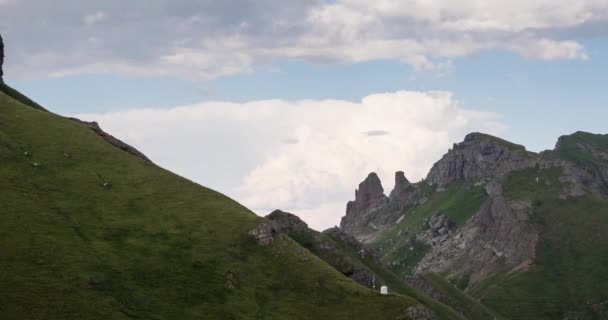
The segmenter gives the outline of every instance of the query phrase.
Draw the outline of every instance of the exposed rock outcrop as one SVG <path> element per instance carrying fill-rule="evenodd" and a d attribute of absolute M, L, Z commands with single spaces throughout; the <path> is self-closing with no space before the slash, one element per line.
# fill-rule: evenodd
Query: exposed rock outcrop
<path fill-rule="evenodd" d="M 298 233 L 303 232 L 309 230 L 307 224 L 295 215 L 290 213 L 279 210 L 275 210 L 264 218 L 272 222 L 276 230 L 283 233 Z"/>
<path fill-rule="evenodd" d="M 308 225 L 295 215 L 280 210 L 276 210 L 264 218 L 262 222 L 249 232 L 249 235 L 256 239 L 257 242 L 262 245 L 266 245 L 271 243 L 282 236 L 292 233 L 300 233 L 308 230 Z"/>
<path fill-rule="evenodd" d="M 569 179 L 573 185 L 572 192 L 579 195 L 585 190 L 589 190 L 603 197 L 608 197 L 608 144 L 604 141 L 608 141 L 608 135 L 599 135 L 583 132 L 576 132 L 575 134 L 560 137 L 556 145 L 554 153 L 560 156 L 570 163 L 566 166 L 569 173 L 564 179 Z"/>
<path fill-rule="evenodd" d="M 502 196 L 495 196 L 489 198 L 471 220 L 458 230 L 451 230 L 450 223 L 440 215 L 430 218 L 431 229 L 417 235 L 417 240 L 421 241 L 430 245 L 430 249 L 413 271 L 417 274 L 429 271 L 454 275 L 468 275 L 470 285 L 486 278 L 502 266 L 512 270 L 526 261 L 531 262 L 535 257 L 535 250 L 538 240 L 538 235 L 529 221 L 531 217 L 531 203 L 523 201 L 509 201 Z"/>
<path fill-rule="evenodd" d="M 441 236 L 449 234 L 451 230 L 455 227 L 455 223 L 447 216 L 441 213 L 437 213 L 429 218 L 427 221 L 429 227 L 432 234 L 436 236 Z"/>
<path fill-rule="evenodd" d="M 393 190 L 391 192 L 389 198 L 392 202 L 393 201 L 398 198 L 406 192 L 411 185 L 409 181 L 405 176 L 403 171 L 399 171 L 395 173 L 395 186 Z"/>
<path fill-rule="evenodd" d="M 436 185 L 439 187 L 444 187 L 455 181 L 466 181 L 488 179 L 499 176 L 507 172 L 528 167 L 534 161 L 531 157 L 532 153 L 527 152 L 523 146 L 513 144 L 495 137 L 480 133 L 471 133 L 465 137 L 464 141 L 454 146 L 445 156 L 432 167 L 426 179 L 427 183 Z"/>
<path fill-rule="evenodd" d="M 84 121 L 74 118 L 67 118 L 74 121 L 75 121 L 84 125 L 88 127 L 107 142 L 116 147 L 128 153 L 133 155 L 146 161 L 151 162 L 149 158 L 139 151 L 133 147 L 125 143 L 111 135 L 103 131 L 100 127 L 97 122 L 88 122 Z"/>
<path fill-rule="evenodd" d="M 3 74 L 4 76 L 3 69 L 3 65 L 5 56 L 4 55 L 4 45 L 2 36 L 0 34 L 0 83 L 3 83 Z"/>
<path fill-rule="evenodd" d="M 388 202 L 388 198 L 385 194 L 381 182 L 376 173 L 370 173 L 364 181 L 360 183 L 358 188 L 355 192 L 355 201 L 348 202 L 346 210 L 346 216 L 342 218 L 340 228 L 346 232 L 353 231 L 359 228 L 367 216 L 382 207 Z"/>
<path fill-rule="evenodd" d="M 527 151 L 524 147 L 482 133 L 473 133 L 466 136 L 463 142 L 457 144 L 433 166 L 425 180 L 411 184 L 400 171 L 395 174 L 395 186 L 387 200 L 382 194 L 378 177 L 372 174 L 360 185 L 355 202 L 349 202 L 346 214 L 341 223 L 341 229 L 363 242 L 372 242 L 380 236 L 391 230 L 430 201 L 439 206 L 439 210 L 422 222 L 411 221 L 406 230 L 397 230 L 376 245 L 386 263 L 393 267 L 401 265 L 405 274 L 421 274 L 429 271 L 439 273 L 447 277 L 468 279 L 463 287 L 471 286 L 503 269 L 510 273 L 525 270 L 534 262 L 540 237 L 532 217 L 534 211 L 533 194 L 528 195 L 516 190 L 520 183 L 531 183 L 530 188 L 549 188 L 556 200 L 582 196 L 590 192 L 605 198 L 608 197 L 608 136 L 580 133 L 560 138 L 555 151 L 549 151 L 539 154 Z M 462 203 L 458 210 L 469 218 L 458 225 L 449 218 L 449 209 L 445 213 L 442 208 L 451 206 L 440 194 L 453 187 L 467 195 L 472 188 L 484 188 L 485 193 L 473 212 L 463 212 Z M 414 250 L 416 242 L 424 251 L 413 265 L 405 264 L 395 256 Z M 521 181 L 510 187 L 510 193 L 505 194 L 503 187 L 511 173 L 524 172 L 533 176 L 518 175 Z M 513 192 L 521 195 L 513 198 Z"/>

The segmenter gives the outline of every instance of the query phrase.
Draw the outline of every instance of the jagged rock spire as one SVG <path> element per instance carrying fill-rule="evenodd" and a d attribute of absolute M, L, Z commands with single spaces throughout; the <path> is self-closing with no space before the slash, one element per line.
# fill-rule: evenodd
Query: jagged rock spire
<path fill-rule="evenodd" d="M 346 215 L 342 220 L 340 227 L 347 232 L 356 227 L 356 224 L 360 222 L 363 217 L 374 211 L 388 202 L 388 198 L 385 194 L 380 180 L 376 173 L 371 172 L 364 181 L 360 183 L 358 188 L 355 192 L 355 201 L 351 201 L 347 204 Z"/>
<path fill-rule="evenodd" d="M 376 199 L 380 198 L 384 198 L 384 190 L 380 180 L 376 173 L 372 172 L 368 176 L 364 181 L 360 183 L 358 188 L 355 193 L 356 202 L 361 210 L 367 209 Z"/>
<path fill-rule="evenodd" d="M 4 82 L 3 81 L 3 72 L 4 54 L 4 45 L 3 40 L 1 34 L 0 35 L 0 83 Z"/>
<path fill-rule="evenodd" d="M 397 171 L 395 174 L 395 185 L 393 191 L 391 191 L 390 196 L 391 200 L 398 196 L 400 194 L 411 185 L 410 181 L 406 178 L 404 172 L 402 171 Z"/>

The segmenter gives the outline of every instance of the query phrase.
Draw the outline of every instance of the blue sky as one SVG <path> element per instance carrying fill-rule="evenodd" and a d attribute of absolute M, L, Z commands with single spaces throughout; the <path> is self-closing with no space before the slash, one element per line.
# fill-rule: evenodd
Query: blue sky
<path fill-rule="evenodd" d="M 509 128 L 503 136 L 537 151 L 552 147 L 558 136 L 579 130 L 601 133 L 608 132 L 605 120 L 608 116 L 608 91 L 604 88 L 608 80 L 608 39 L 598 39 L 585 42 L 591 60 L 538 61 L 522 58 L 513 53 L 487 52 L 456 60 L 452 69 L 444 74 L 420 72 L 407 65 L 394 60 L 383 60 L 349 64 L 322 64 L 293 60 L 278 61 L 268 66 L 263 66 L 250 73 L 222 77 L 205 81 L 192 80 L 169 76 L 153 77 L 115 75 L 79 75 L 56 78 L 25 79 L 10 81 L 13 85 L 59 113 L 66 114 L 94 112 L 109 112 L 129 108 L 164 108 L 212 100 L 244 102 L 248 101 L 270 99 L 300 100 L 305 99 L 338 99 L 357 101 L 369 94 L 402 90 L 443 90 L 453 92 L 462 105 L 470 108 L 500 113 Z"/>
<path fill-rule="evenodd" d="M 317 1 L 241 0 L 213 2 L 150 0 L 89 2 L 75 6 L 68 0 L 13 1 L 0 0 L 0 30 L 6 42 L 6 81 L 56 113 L 99 121 L 104 128 L 142 150 L 160 165 L 231 196 L 261 214 L 277 208 L 295 212 L 319 230 L 337 223 L 358 182 L 370 171 L 378 171 L 388 193 L 392 187 L 392 172 L 403 169 L 412 180 L 420 179 L 441 154 L 470 131 L 486 131 L 538 151 L 553 147 L 559 136 L 580 130 L 607 134 L 608 105 L 608 0 L 586 0 L 574 2 L 541 0 L 508 2 L 385 0 L 371 4 L 361 0 Z M 365 133 L 375 131 L 387 133 L 379 136 Z"/>

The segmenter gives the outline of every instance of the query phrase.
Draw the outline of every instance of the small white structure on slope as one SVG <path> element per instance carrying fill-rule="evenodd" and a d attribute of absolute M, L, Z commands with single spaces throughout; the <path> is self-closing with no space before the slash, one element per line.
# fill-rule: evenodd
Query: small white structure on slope
<path fill-rule="evenodd" d="M 381 286 L 380 291 L 381 295 L 387 295 L 388 293 L 388 287 L 386 286 Z"/>

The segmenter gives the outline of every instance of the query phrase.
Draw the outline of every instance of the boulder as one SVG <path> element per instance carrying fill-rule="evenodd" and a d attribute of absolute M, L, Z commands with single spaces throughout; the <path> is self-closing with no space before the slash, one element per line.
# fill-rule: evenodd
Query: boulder
<path fill-rule="evenodd" d="M 295 215 L 279 210 L 272 211 L 272 213 L 265 217 L 263 221 L 253 229 L 249 231 L 249 235 L 253 237 L 260 245 L 267 245 L 287 234 L 303 232 L 308 230 L 308 225 Z"/>

